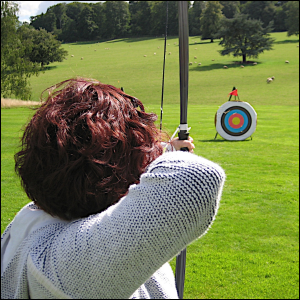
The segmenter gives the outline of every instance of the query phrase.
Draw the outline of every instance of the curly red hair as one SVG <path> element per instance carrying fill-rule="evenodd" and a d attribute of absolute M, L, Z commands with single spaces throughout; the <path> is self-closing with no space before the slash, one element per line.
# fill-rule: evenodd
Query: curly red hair
<path fill-rule="evenodd" d="M 127 192 L 130 185 L 139 182 L 139 178 L 147 166 L 162 153 L 162 147 L 160 143 L 160 134 L 154 123 L 158 117 L 154 114 L 145 112 L 144 107 L 140 100 L 127 94 L 114 86 L 103 84 L 98 81 L 81 78 L 74 78 L 62 82 L 44 91 L 48 92 L 46 100 L 36 112 L 25 129 L 22 139 L 22 148 L 15 156 L 15 171 L 20 176 L 22 185 L 29 198 L 42 209 L 53 216 L 68 220 L 85 217 L 102 211 L 113 204 L 117 203 Z"/>

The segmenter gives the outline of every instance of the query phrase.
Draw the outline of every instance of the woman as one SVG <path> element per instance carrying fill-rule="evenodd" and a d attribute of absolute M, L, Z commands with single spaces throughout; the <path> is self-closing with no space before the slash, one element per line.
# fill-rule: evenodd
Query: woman
<path fill-rule="evenodd" d="M 171 151 L 164 153 L 160 134 L 154 124 L 157 115 L 146 113 L 141 101 L 112 86 L 103 84 L 97 81 L 79 78 L 66 81 L 48 89 L 47 99 L 37 111 L 25 129 L 22 139 L 22 149 L 15 156 L 15 169 L 28 196 L 32 201 L 19 212 L 3 234 L 1 241 L 1 298 L 90 298 L 178 298 L 173 273 L 168 261 L 193 241 L 203 235 L 211 225 L 217 212 L 225 177 L 224 171 L 216 164 L 189 152 Z M 194 147 L 191 138 L 187 141 L 172 140 L 167 150 L 178 150 L 185 146 L 192 152 Z"/>

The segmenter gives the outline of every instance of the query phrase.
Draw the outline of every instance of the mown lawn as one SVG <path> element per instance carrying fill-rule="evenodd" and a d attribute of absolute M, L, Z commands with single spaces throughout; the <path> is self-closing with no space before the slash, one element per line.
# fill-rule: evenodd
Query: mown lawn
<path fill-rule="evenodd" d="M 194 152 L 218 163 L 225 169 L 227 177 L 219 212 L 212 227 L 205 236 L 188 246 L 185 289 L 184 297 L 194 299 L 204 298 L 237 299 L 252 298 L 275 299 L 299 299 L 299 112 L 299 57 L 298 38 L 286 36 L 286 33 L 273 33 L 276 40 L 273 51 L 269 51 L 258 57 L 256 66 L 246 64 L 244 68 L 232 63 L 232 57 L 222 57 L 215 51 L 221 47 L 214 43 L 200 42 L 199 38 L 190 37 L 190 60 L 196 62 L 190 68 L 188 121 L 196 148 Z M 123 86 L 126 92 L 140 98 L 145 104 L 147 110 L 160 114 L 160 102 L 163 50 L 163 39 L 130 40 L 126 39 L 97 44 L 79 44 L 63 45 L 75 56 L 59 64 L 53 64 L 50 69 L 36 78 L 31 79 L 33 90 L 33 100 L 37 100 L 39 93 L 48 86 L 76 75 L 92 77 L 117 86 Z M 34 112 L 28 108 L 1 109 L 1 233 L 5 228 L 18 210 L 29 201 L 20 187 L 20 183 L 14 172 L 13 156 L 17 149 L 22 127 Z M 234 85 L 238 88 L 240 100 L 249 102 L 257 112 L 258 120 L 256 130 L 251 139 L 235 142 L 225 141 L 219 136 L 214 140 L 215 135 L 214 116 L 219 107 L 228 100 L 228 94 Z M 170 55 L 167 55 L 165 97 L 163 124 L 165 130 L 172 134 L 179 122 L 178 38 L 168 39 Z M 275 76 L 275 81 L 270 84 L 266 84 L 266 77 Z M 175 258 L 170 263 L 175 269 Z M 229 69 L 223 69 L 223 65 L 227 65 Z M 286 65 L 285 60 L 291 61 Z"/>

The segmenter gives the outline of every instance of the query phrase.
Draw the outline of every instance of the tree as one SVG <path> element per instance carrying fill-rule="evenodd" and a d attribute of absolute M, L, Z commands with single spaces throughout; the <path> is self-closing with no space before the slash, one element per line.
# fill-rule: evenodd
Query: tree
<path fill-rule="evenodd" d="M 61 62 L 67 56 L 68 52 L 60 47 L 62 42 L 57 41 L 54 35 L 41 28 L 38 30 L 30 26 L 24 25 L 18 29 L 18 33 L 25 46 L 25 54 L 31 62 L 40 64 L 42 68 L 46 65 L 56 61 Z"/>
<path fill-rule="evenodd" d="M 202 34 L 201 33 L 200 28 L 200 17 L 202 12 L 205 7 L 205 2 L 203 1 L 194 1 L 193 4 L 192 8 L 189 11 L 189 34 L 193 36 Z"/>
<path fill-rule="evenodd" d="M 52 10 L 56 17 L 56 28 L 61 29 L 62 29 L 62 21 L 66 13 L 66 3 L 60 3 L 52 7 Z"/>
<path fill-rule="evenodd" d="M 225 50 L 219 50 L 221 55 L 230 55 L 231 53 L 235 56 L 242 56 L 243 60 L 243 63 L 246 63 L 246 57 L 252 57 L 257 58 L 259 54 L 267 50 L 272 50 L 274 39 L 269 37 L 272 29 L 272 22 L 265 28 L 262 27 L 262 22 L 258 20 L 249 19 L 247 15 L 239 13 L 231 19 L 224 18 L 221 22 L 221 28 L 217 34 L 217 35 L 221 40 L 219 44 L 223 46 Z"/>
<path fill-rule="evenodd" d="M 105 33 L 105 37 L 109 39 L 121 37 L 125 37 L 127 34 L 129 27 L 129 23 L 130 19 L 128 3 L 124 1 L 107 1 L 103 4 L 105 16 L 105 27 L 106 31 Z"/>
<path fill-rule="evenodd" d="M 299 2 L 297 1 L 290 1 L 286 4 L 288 5 L 288 9 L 287 18 L 286 22 L 288 29 L 287 35 L 290 36 L 295 34 L 297 37 L 299 34 Z"/>
<path fill-rule="evenodd" d="M 91 6 L 86 4 L 84 8 L 82 10 L 79 16 L 78 20 L 76 24 L 78 29 L 79 28 L 81 29 L 77 31 L 80 33 L 80 39 L 83 40 L 91 40 L 95 39 L 95 38 L 98 33 L 98 27 L 95 21 L 95 13 Z"/>
<path fill-rule="evenodd" d="M 235 14 L 240 12 L 239 5 L 239 1 L 220 1 L 220 4 L 223 6 L 222 11 L 223 15 L 227 18 L 233 18 Z"/>
<path fill-rule="evenodd" d="M 168 35 L 178 36 L 179 32 L 178 10 L 178 1 L 168 1 Z M 190 5 L 190 3 L 189 2 L 188 5 L 188 9 Z M 166 15 L 166 10 L 165 12 L 165 17 Z M 165 19 L 164 21 L 164 26 L 165 24 Z"/>
<path fill-rule="evenodd" d="M 285 1 L 287 2 L 281 5 L 276 5 L 275 4 L 276 10 L 274 18 L 274 31 L 277 32 L 287 31 L 287 27 L 286 23 L 288 7 L 286 3 L 289 1 Z M 283 0 L 282 2 L 284 2 Z"/>
<path fill-rule="evenodd" d="M 165 31 L 166 19 L 166 11 L 167 5 L 166 1 L 152 1 L 151 4 L 151 34 L 156 36 L 160 36 L 164 35 Z"/>
<path fill-rule="evenodd" d="M 136 36 L 145 36 L 150 34 L 151 25 L 151 8 L 149 2 L 150 1 L 129 1 L 130 23 L 130 31 L 131 35 Z"/>
<path fill-rule="evenodd" d="M 43 13 L 39 15 L 32 17 L 30 17 L 30 25 L 37 29 L 42 28 L 49 32 L 53 32 L 56 28 L 56 17 L 54 13 L 55 12 L 49 11 L 49 7 L 47 11 L 44 15 Z"/>
<path fill-rule="evenodd" d="M 104 37 L 105 27 L 105 16 L 104 12 L 103 3 L 99 2 L 98 3 L 92 4 L 92 8 L 94 11 L 95 12 L 94 17 L 95 18 L 94 20 L 97 26 L 98 26 L 97 33 L 95 36 L 95 39 L 101 39 Z"/>
<path fill-rule="evenodd" d="M 67 4 L 66 8 L 66 12 L 67 16 L 73 20 L 77 21 L 81 12 L 84 7 L 84 3 L 78 2 L 73 2 L 68 4 Z"/>
<path fill-rule="evenodd" d="M 38 69 L 38 64 L 31 62 L 26 55 L 25 43 L 23 43 L 17 34 L 17 30 L 19 23 L 17 15 L 18 9 L 18 5 L 11 1 L 1 1 L 1 96 L 6 97 L 14 96 L 21 99 L 26 100 L 30 99 L 31 91 L 29 87 L 28 78 L 33 75 L 38 75 L 39 67 Z"/>
<path fill-rule="evenodd" d="M 251 19 L 254 19 L 262 21 L 264 27 L 267 27 L 269 23 L 273 20 L 274 20 L 276 12 L 275 1 L 248 1 L 242 6 L 241 13 L 246 14 L 248 14 Z"/>
<path fill-rule="evenodd" d="M 222 11 L 223 6 L 218 2 L 220 1 L 207 1 L 206 3 L 206 7 L 202 13 L 201 17 L 200 18 L 200 22 L 202 35 L 201 40 L 210 39 L 212 43 L 213 42 L 214 36 L 218 31 L 220 24 L 221 19 L 223 18 Z"/>

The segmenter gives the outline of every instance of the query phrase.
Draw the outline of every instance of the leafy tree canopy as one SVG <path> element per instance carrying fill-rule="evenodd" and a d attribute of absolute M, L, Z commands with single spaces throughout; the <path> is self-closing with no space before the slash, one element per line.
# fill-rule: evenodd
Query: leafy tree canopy
<path fill-rule="evenodd" d="M 239 5 L 239 1 L 220 1 L 220 4 L 223 6 L 222 11 L 222 12 L 226 18 L 233 18 L 236 13 L 240 12 Z"/>
<path fill-rule="evenodd" d="M 288 27 L 288 31 L 287 35 L 290 36 L 295 34 L 297 37 L 299 34 L 299 2 L 297 1 L 288 1 L 288 5 L 287 3 L 288 9 L 287 18 L 286 22 Z"/>
<path fill-rule="evenodd" d="M 189 8 L 189 17 L 188 15 L 189 21 L 189 34 L 192 35 L 199 35 L 201 34 L 200 27 L 200 16 L 205 7 L 205 1 L 194 1 L 192 6 L 190 10 Z"/>
<path fill-rule="evenodd" d="M 103 4 L 104 8 L 104 12 L 106 17 L 105 20 L 105 29 L 104 36 L 109 39 L 116 38 L 118 38 L 126 36 L 129 26 L 130 17 L 129 12 L 129 5 L 127 2 L 123 1 L 107 1 Z"/>
<path fill-rule="evenodd" d="M 220 26 L 220 20 L 223 18 L 222 11 L 223 6 L 218 2 L 220 1 L 207 1 L 205 10 L 202 12 L 202 16 L 200 18 L 202 37 L 201 39 L 211 39 L 211 42 L 213 42 L 214 36 L 217 32 Z"/>
<path fill-rule="evenodd" d="M 261 20 L 265 28 L 268 25 L 270 21 L 274 20 L 276 12 L 275 1 L 248 1 L 242 6 L 241 11 L 243 14 L 247 14 L 252 19 Z"/>
<path fill-rule="evenodd" d="M 245 63 L 247 57 L 252 58 L 250 57 L 257 58 L 259 54 L 267 50 L 272 50 L 274 39 L 269 37 L 272 29 L 272 22 L 264 29 L 261 21 L 257 20 L 249 19 L 248 15 L 238 13 L 231 19 L 224 18 L 221 22 L 221 28 L 216 36 L 221 39 L 219 44 L 225 48 L 219 51 L 221 55 L 228 55 L 233 54 L 233 56 L 242 56 L 243 60 L 243 63 Z"/>
<path fill-rule="evenodd" d="M 25 53 L 28 58 L 31 62 L 40 64 L 42 68 L 47 65 L 53 62 L 60 62 L 67 57 L 68 52 L 60 47 L 62 42 L 57 41 L 54 35 L 48 32 L 44 29 L 37 30 L 30 26 L 23 24 L 17 31 L 19 35 L 25 46 Z"/>
<path fill-rule="evenodd" d="M 91 6 L 86 5 L 82 10 L 77 21 L 76 22 L 77 28 L 81 28 L 82 29 L 78 31 L 80 34 L 80 39 L 85 39 L 91 40 L 97 35 L 98 27 L 95 20 L 96 19 L 96 15 L 94 10 L 93 10 Z"/>
<path fill-rule="evenodd" d="M 135 36 L 140 36 L 147 35 L 151 32 L 149 32 L 149 28 L 151 28 L 151 7 L 149 1 L 129 1 L 129 10 L 131 18 L 130 21 L 130 33 Z"/>
<path fill-rule="evenodd" d="M 5 98 L 14 96 L 20 99 L 26 100 L 30 99 L 31 93 L 28 82 L 28 78 L 33 75 L 38 75 L 39 68 L 37 64 L 30 61 L 26 54 L 26 46 L 17 34 L 17 29 L 19 25 L 17 14 L 18 10 L 18 6 L 16 3 L 9 1 L 1 1 L 1 97 L 5 97 Z"/>
<path fill-rule="evenodd" d="M 167 1 L 103 1 L 101 2 L 83 3 L 79 2 L 65 3 L 59 3 L 48 8 L 46 13 L 31 17 L 31 24 L 35 29 L 43 28 L 56 35 L 58 40 L 65 42 L 69 42 L 108 39 L 116 38 L 150 36 L 162 36 L 165 31 Z M 297 11 L 298 1 L 188 1 L 189 13 L 189 35 L 201 35 L 201 39 L 214 39 L 214 34 L 219 30 L 219 23 L 222 17 L 233 18 L 235 14 L 240 12 L 249 15 L 250 18 L 262 21 L 265 28 L 270 21 L 274 21 L 274 31 L 288 31 L 288 34 L 297 34 L 299 26 L 299 7 Z M 178 35 L 178 1 L 168 1 L 168 36 Z"/>

